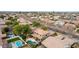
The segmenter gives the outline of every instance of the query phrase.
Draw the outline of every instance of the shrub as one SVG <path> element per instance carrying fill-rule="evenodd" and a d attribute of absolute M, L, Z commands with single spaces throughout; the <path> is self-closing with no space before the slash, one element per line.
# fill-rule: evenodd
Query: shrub
<path fill-rule="evenodd" d="M 25 41 L 26 39 L 26 35 L 22 34 L 18 35 Z"/>
<path fill-rule="evenodd" d="M 42 25 L 38 22 L 34 21 L 32 25 L 35 27 L 38 27 Z"/>
<path fill-rule="evenodd" d="M 9 26 L 10 25 L 12 25 L 12 22 L 11 21 L 4 23 Z"/>
<path fill-rule="evenodd" d="M 45 30 L 49 29 L 45 26 L 42 26 L 43 31 L 44 30 Z"/>

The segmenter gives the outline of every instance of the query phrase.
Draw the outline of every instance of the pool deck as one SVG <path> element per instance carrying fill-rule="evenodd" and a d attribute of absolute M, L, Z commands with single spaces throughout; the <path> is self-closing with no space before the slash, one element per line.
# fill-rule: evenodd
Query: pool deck
<path fill-rule="evenodd" d="M 32 48 L 30 46 L 26 44 L 27 45 L 25 45 L 20 48 Z"/>

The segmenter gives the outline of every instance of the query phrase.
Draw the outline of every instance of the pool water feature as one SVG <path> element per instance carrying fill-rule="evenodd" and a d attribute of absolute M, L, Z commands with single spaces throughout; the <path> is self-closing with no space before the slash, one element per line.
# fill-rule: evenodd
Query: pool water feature
<path fill-rule="evenodd" d="M 16 41 L 15 43 L 16 47 L 22 47 L 23 46 L 23 42 L 21 41 Z"/>
<path fill-rule="evenodd" d="M 13 48 L 19 48 L 25 45 L 26 44 L 27 44 L 20 36 L 17 36 L 7 39 L 8 45 L 9 43 L 8 47 Z M 10 43 L 11 43 L 11 44 L 10 45 Z"/>

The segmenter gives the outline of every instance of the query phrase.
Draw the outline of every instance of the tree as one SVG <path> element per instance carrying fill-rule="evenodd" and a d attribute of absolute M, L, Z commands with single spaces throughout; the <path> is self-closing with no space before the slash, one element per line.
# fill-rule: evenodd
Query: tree
<path fill-rule="evenodd" d="M 6 25 L 10 26 L 14 26 L 19 24 L 19 22 L 17 22 L 17 18 L 15 17 L 16 18 L 10 17 L 7 19 L 10 20 L 6 22 Z"/>
<path fill-rule="evenodd" d="M 12 26 L 19 25 L 19 22 L 15 21 L 13 22 L 12 22 L 11 26 L 12 24 Z"/>
<path fill-rule="evenodd" d="M 25 41 L 26 41 L 26 35 L 22 34 L 18 35 Z"/>
<path fill-rule="evenodd" d="M 27 34 L 31 33 L 31 30 L 29 25 L 26 25 L 22 26 L 23 30 L 22 29 L 23 33 Z"/>
<path fill-rule="evenodd" d="M 4 19 L 5 16 L 3 15 L 1 15 L 0 18 Z"/>
<path fill-rule="evenodd" d="M 29 25 L 15 25 L 13 28 L 14 35 L 15 34 L 17 35 L 22 34 L 26 34 L 26 35 L 31 33 L 31 30 Z"/>
<path fill-rule="evenodd" d="M 8 20 L 12 20 L 13 18 L 14 17 L 9 17 Z"/>
<path fill-rule="evenodd" d="M 38 22 L 34 21 L 32 25 L 35 27 L 38 27 L 42 25 Z"/>
<path fill-rule="evenodd" d="M 9 32 L 9 28 L 8 27 L 4 27 L 6 28 L 3 28 L 2 33 L 6 33 Z"/>
<path fill-rule="evenodd" d="M 19 25 L 15 25 L 13 28 L 13 33 L 17 35 L 20 34 L 21 34 L 22 30 L 22 26 Z"/>
<path fill-rule="evenodd" d="M 17 16 L 13 17 L 10 17 L 7 19 L 13 22 L 17 21 L 18 17 L 17 19 Z"/>
<path fill-rule="evenodd" d="M 12 25 L 12 22 L 11 21 L 4 23 L 9 26 L 10 25 Z"/>

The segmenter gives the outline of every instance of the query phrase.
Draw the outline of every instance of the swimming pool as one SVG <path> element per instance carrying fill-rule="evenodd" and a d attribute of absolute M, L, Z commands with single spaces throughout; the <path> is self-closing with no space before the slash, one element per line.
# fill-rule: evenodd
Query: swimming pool
<path fill-rule="evenodd" d="M 23 42 L 21 41 L 16 41 L 15 43 L 16 47 L 19 47 L 23 46 Z"/>

